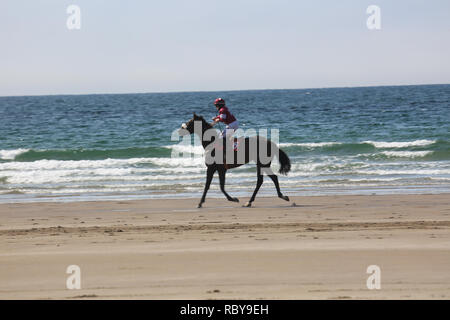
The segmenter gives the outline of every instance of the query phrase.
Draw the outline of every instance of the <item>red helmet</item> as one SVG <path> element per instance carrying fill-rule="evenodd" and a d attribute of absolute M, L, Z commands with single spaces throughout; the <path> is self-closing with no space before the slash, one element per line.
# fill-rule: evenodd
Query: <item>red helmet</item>
<path fill-rule="evenodd" d="M 217 98 L 214 102 L 214 105 L 217 106 L 225 106 L 225 100 L 221 98 Z"/>

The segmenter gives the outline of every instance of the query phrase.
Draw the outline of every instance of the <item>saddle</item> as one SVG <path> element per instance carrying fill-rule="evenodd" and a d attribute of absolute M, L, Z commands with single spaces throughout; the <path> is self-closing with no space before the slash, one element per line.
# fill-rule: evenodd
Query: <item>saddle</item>
<path fill-rule="evenodd" d="M 226 151 L 224 151 L 223 154 L 223 163 L 226 169 L 232 168 L 240 166 L 240 164 L 231 163 L 229 164 L 226 163 Z M 239 149 L 240 139 L 238 138 L 233 138 L 233 150 L 235 154 L 234 159 L 236 159 L 236 154 Z M 228 143 L 224 140 L 227 138 L 223 138 L 223 144 L 215 146 L 215 149 L 224 150 L 224 147 L 225 143 Z"/>
<path fill-rule="evenodd" d="M 234 146 L 233 144 L 233 149 L 234 151 L 238 151 L 239 145 L 239 140 L 238 138 L 234 138 L 233 140 Z M 223 138 L 224 140 L 224 144 L 220 145 L 222 146 L 217 146 L 217 148 L 221 148 L 219 149 L 223 150 L 223 147 L 225 143 L 225 139 L 227 138 Z"/>

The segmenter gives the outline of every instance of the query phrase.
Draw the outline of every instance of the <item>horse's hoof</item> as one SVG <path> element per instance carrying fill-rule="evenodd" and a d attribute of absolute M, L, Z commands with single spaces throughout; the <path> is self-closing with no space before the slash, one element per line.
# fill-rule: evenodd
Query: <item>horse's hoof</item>
<path fill-rule="evenodd" d="M 251 207 L 252 203 L 251 202 L 247 202 L 243 207 Z"/>
<path fill-rule="evenodd" d="M 198 208 L 202 208 L 202 203 L 199 203 L 197 207 Z"/>
<path fill-rule="evenodd" d="M 286 201 L 290 201 L 288 196 L 286 196 L 282 195 L 281 197 L 280 195 L 280 198 Z"/>
<path fill-rule="evenodd" d="M 232 198 L 231 201 L 239 203 L 239 199 L 237 198 Z"/>

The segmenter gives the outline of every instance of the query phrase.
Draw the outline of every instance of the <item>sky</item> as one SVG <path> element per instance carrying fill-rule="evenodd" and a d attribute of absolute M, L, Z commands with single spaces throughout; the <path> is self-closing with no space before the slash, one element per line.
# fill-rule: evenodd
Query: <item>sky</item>
<path fill-rule="evenodd" d="M 319 0 L 311 1 L 289 0 L 166 0 L 162 1 L 146 0 L 0 0 L 0 96 L 19 95 L 117 93 L 189 91 L 213 91 L 259 89 L 276 89 L 450 83 L 450 0 L 340 0 Z M 365 12 L 369 5 L 377 5 L 381 10 L 381 30 L 368 30 L 366 23 L 370 15 Z M 77 5 L 81 11 L 81 29 L 68 30 L 66 23 L 70 15 L 66 12 L 68 5 Z"/>

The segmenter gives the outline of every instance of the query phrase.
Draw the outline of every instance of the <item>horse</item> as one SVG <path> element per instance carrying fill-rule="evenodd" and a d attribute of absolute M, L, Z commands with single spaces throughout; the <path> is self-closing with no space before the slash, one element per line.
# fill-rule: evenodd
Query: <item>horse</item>
<path fill-rule="evenodd" d="M 291 168 L 290 160 L 286 153 L 282 150 L 273 142 L 261 136 L 254 136 L 237 139 L 234 139 L 238 146 L 238 150 L 234 149 L 231 143 L 228 142 L 229 138 L 221 138 L 218 132 L 204 118 L 193 113 L 193 118 L 187 122 L 182 124 L 178 132 L 180 136 L 197 134 L 205 151 L 205 156 L 209 155 L 205 160 L 207 168 L 206 177 L 206 181 L 202 197 L 198 205 L 198 209 L 202 207 L 215 172 L 218 172 L 220 183 L 220 188 L 228 201 L 239 202 L 239 198 L 231 197 L 225 190 L 225 177 L 227 170 L 238 167 L 251 161 L 255 161 L 257 169 L 257 180 L 256 187 L 251 198 L 243 207 L 250 207 L 254 201 L 257 193 L 263 182 L 263 173 L 267 173 L 275 185 L 278 197 L 289 202 L 289 197 L 285 196 L 281 193 L 277 175 L 272 172 L 270 168 L 272 159 L 277 156 L 280 163 L 279 173 L 287 175 Z M 226 155 L 227 151 L 234 153 L 232 163 Z M 220 141 L 223 141 L 222 148 L 218 147 Z M 263 149 L 267 151 L 264 155 L 260 154 Z M 222 150 L 223 158 L 220 154 Z M 217 153 L 217 158 L 214 157 Z"/>

